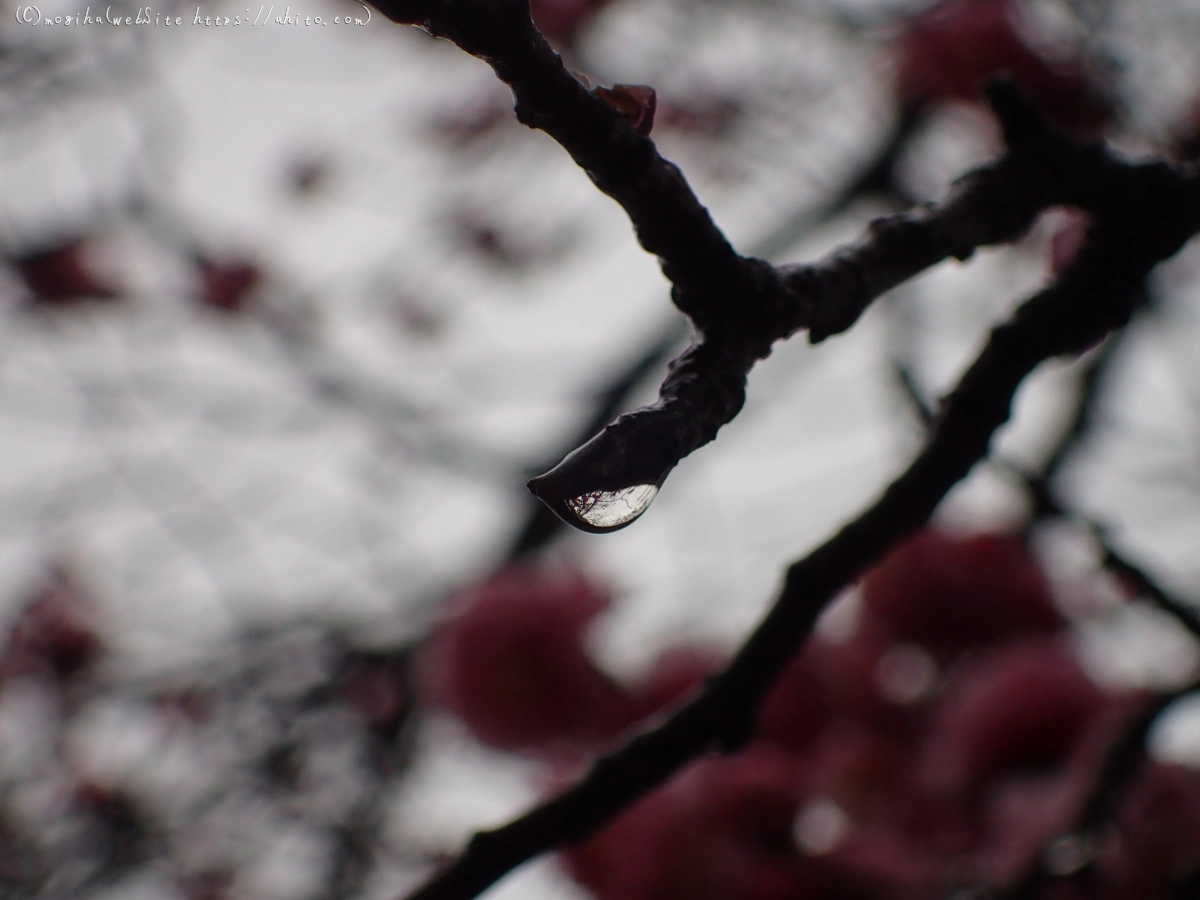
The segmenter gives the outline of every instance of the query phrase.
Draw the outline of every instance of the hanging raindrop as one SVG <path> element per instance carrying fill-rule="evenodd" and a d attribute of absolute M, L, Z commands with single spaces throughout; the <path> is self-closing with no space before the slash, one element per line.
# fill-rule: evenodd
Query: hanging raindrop
<path fill-rule="evenodd" d="M 645 512 L 658 493 L 658 488 L 651 484 L 641 484 L 614 491 L 592 491 L 566 501 L 567 508 L 582 521 L 597 529 L 607 531 L 622 527 L 632 522 Z"/>
<path fill-rule="evenodd" d="M 569 455 L 549 472 L 531 479 L 527 485 L 530 491 L 564 522 L 585 532 L 606 533 L 625 527 L 640 517 L 652 503 L 668 474 L 677 462 L 673 447 L 645 449 L 645 441 L 630 440 L 628 419 L 624 418 L 607 427 Z"/>

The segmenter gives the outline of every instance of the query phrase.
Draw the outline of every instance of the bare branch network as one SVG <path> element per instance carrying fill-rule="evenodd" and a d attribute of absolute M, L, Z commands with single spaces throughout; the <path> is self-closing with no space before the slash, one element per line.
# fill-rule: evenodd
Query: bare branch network
<path fill-rule="evenodd" d="M 562 794 L 501 828 L 478 834 L 462 855 L 413 896 L 422 900 L 474 897 L 522 863 L 557 846 L 576 843 L 702 753 L 733 753 L 748 741 L 764 696 L 832 598 L 892 546 L 925 523 L 951 487 L 987 456 L 992 433 L 1007 420 L 1017 387 L 1042 361 L 1084 352 L 1127 323 L 1139 300 L 1139 287 L 1156 264 L 1172 256 L 1200 229 L 1200 175 L 1192 168 L 1124 162 L 1100 143 L 1080 142 L 1053 129 L 1011 83 L 991 84 L 986 95 L 1003 129 L 1007 152 L 998 162 L 963 176 L 943 201 L 872 222 L 862 240 L 812 264 L 778 267 L 735 251 L 676 166 L 658 154 L 644 121 L 608 91 L 591 91 L 569 70 L 532 23 L 527 0 L 378 0 L 377 7 L 394 22 L 418 26 L 488 62 L 513 92 L 518 120 L 557 139 L 601 190 L 625 208 L 642 248 L 659 257 L 676 305 L 694 327 L 695 342 L 673 362 L 656 403 L 620 417 L 529 487 L 565 521 L 587 531 L 610 531 L 634 521 L 680 459 L 712 440 L 743 406 L 747 373 L 777 342 L 805 329 L 814 343 L 850 328 L 875 298 L 946 258 L 965 260 L 979 247 L 1016 240 L 1046 208 L 1069 205 L 1088 212 L 1092 220 L 1085 245 L 1055 282 L 1023 303 L 1010 320 L 996 327 L 955 389 L 943 400 L 921 453 L 872 505 L 804 559 L 790 565 L 776 603 L 723 672 L 672 718 L 597 761 L 587 776 Z"/>

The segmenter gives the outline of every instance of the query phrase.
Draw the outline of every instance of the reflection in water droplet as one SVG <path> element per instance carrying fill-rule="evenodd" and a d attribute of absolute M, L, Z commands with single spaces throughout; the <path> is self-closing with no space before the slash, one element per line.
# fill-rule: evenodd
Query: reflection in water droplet
<path fill-rule="evenodd" d="M 599 529 L 615 529 L 632 522 L 648 508 L 658 492 L 658 488 L 653 484 L 634 485 L 617 491 L 593 491 L 566 501 L 567 507 L 584 522 Z"/>

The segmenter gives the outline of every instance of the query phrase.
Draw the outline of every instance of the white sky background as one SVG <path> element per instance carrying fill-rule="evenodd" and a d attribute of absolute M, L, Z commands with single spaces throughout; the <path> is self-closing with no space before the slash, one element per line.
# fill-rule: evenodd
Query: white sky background
<path fill-rule="evenodd" d="M 68 93 L 25 117 L 14 100 L 0 112 L 0 237 L 13 246 L 112 209 L 126 198 L 131 173 L 213 253 L 259 258 L 271 277 L 268 300 L 316 329 L 320 349 L 298 366 L 263 325 L 196 312 L 188 303 L 186 275 L 147 232 L 117 223 L 106 231 L 134 297 L 126 306 L 31 318 L 10 302 L 0 337 L 0 594 L 14 604 L 49 553 L 64 553 L 95 583 L 130 671 L 195 659 L 241 623 L 313 615 L 403 634 L 424 627 L 428 602 L 489 569 L 523 514 L 518 468 L 541 458 L 575 427 L 578 398 L 673 316 L 656 263 L 637 247 L 626 219 L 546 136 L 508 129 L 498 150 L 451 150 L 430 136 L 431 119 L 476 107 L 496 91 L 489 69 L 449 46 L 376 17 L 368 27 L 194 27 L 193 5 L 180 28 L 135 31 L 144 48 L 118 87 Z M 642 670 L 664 645 L 692 638 L 728 644 L 752 624 L 772 595 L 783 567 L 857 512 L 904 465 L 916 446 L 916 429 L 888 368 L 889 319 L 900 306 L 920 322 L 920 378 L 932 394 L 950 386 L 991 322 L 1045 280 L 1044 228 L 1017 249 L 985 252 L 967 266 L 944 265 L 875 307 L 853 331 L 814 349 L 797 337 L 752 373 L 746 410 L 717 440 L 679 465 L 642 521 L 617 535 L 569 537 L 564 549 L 614 586 L 620 601 L 594 634 L 597 653 L 618 674 Z M 599 82 L 649 82 L 667 99 L 707 86 L 761 84 L 743 130 L 723 147 L 667 134 L 660 141 L 740 248 L 841 183 L 879 140 L 888 114 L 887 61 L 873 43 L 841 35 L 819 5 L 711 5 L 703 18 L 665 1 L 613 5 L 572 64 Z M 1170 326 L 1140 327 L 1096 448 L 1077 469 L 1078 506 L 1126 524 L 1116 537 L 1187 596 L 1200 597 L 1197 534 L 1196 252 L 1163 272 Z M 521 767 L 448 739 L 399 803 L 398 828 L 417 822 L 448 842 L 521 806 L 533 795 Z M 1131 17 L 1122 39 L 1157 43 L 1158 54 L 1131 54 L 1128 91 L 1145 134 L 1160 137 L 1200 65 L 1172 17 L 1197 26 L 1183 1 Z M 564 255 L 524 272 L 499 271 L 446 239 L 451 208 L 481 209 L 535 244 L 566 235 Z M 972 112 L 942 119 L 912 177 L 932 194 L 991 150 Z M 1037 460 L 1066 377 L 1047 372 L 1023 395 L 1004 452 Z M 1170 626 L 1108 617 L 1086 646 L 1130 648 L 1124 676 L 1151 680 Z M 983 471 L 947 504 L 946 517 L 977 527 L 1014 518 L 1020 497 Z M 305 155 L 329 158 L 328 189 L 299 202 L 285 194 L 286 166 Z M 856 235 L 874 210 L 859 206 L 797 248 L 789 259 L 808 259 Z M 10 11 L 2 34 L 42 47 L 102 44 L 85 30 L 15 28 Z M 566 896 L 570 889 L 544 870 L 508 882 L 495 896 Z M 442 325 L 432 340 L 403 332 L 395 306 L 401 296 L 426 308 Z M 351 384 L 377 401 L 364 412 L 314 393 L 311 378 Z M 356 7 L 301 0 L 292 12 L 332 18 Z M 236 5 L 201 4 L 201 14 L 238 14 Z M 83 11 L 56 0 L 42 14 Z M 1171 659 L 1190 664 L 1186 645 Z"/>

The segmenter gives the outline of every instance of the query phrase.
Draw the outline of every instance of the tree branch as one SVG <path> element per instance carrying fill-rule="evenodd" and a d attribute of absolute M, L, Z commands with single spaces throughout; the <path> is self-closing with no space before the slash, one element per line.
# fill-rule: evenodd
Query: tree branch
<path fill-rule="evenodd" d="M 904 110 L 887 139 L 855 175 L 829 199 L 815 208 L 805 205 L 759 239 L 751 249 L 751 255 L 771 259 L 793 247 L 804 236 L 846 210 L 855 201 L 868 196 L 876 196 L 894 206 L 911 206 L 912 200 L 904 201 L 894 170 L 904 148 L 923 122 L 922 109 Z M 641 353 L 623 367 L 598 390 L 591 402 L 592 412 L 567 445 L 542 466 L 531 470 L 530 474 L 554 465 L 563 455 L 591 438 L 622 412 L 628 395 L 687 335 L 687 323 L 676 318 L 667 328 L 646 342 Z M 534 500 L 534 508 L 527 514 L 504 560 L 510 562 L 521 556 L 538 552 L 557 536 L 566 523 L 545 504 Z"/>
<path fill-rule="evenodd" d="M 999 163 L 966 176 L 942 204 L 874 222 L 865 240 L 812 266 L 776 268 L 757 258 L 736 253 L 679 171 L 623 113 L 573 75 L 533 25 L 527 0 L 379 0 L 377 6 L 393 21 L 417 25 L 487 61 L 515 95 L 517 118 L 557 139 L 597 186 L 625 208 L 642 246 L 659 257 L 677 307 L 690 318 L 699 339 L 673 363 L 655 404 L 618 418 L 551 471 L 530 481 L 530 489 L 567 522 L 588 531 L 609 531 L 633 522 L 644 506 L 603 521 L 585 512 L 631 488 L 650 498 L 679 460 L 707 442 L 742 409 L 749 368 L 769 354 L 773 343 L 807 327 L 814 342 L 849 328 L 875 297 L 947 257 L 966 259 L 978 246 L 1009 241 L 1021 234 L 1045 206 L 1072 201 L 1052 189 L 1082 185 L 1113 161 L 1099 148 L 1079 145 L 1053 132 L 1010 91 L 994 91 L 992 101 L 1003 124 L 1010 153 Z"/>
<path fill-rule="evenodd" d="M 942 203 L 874 221 L 863 240 L 812 265 L 763 270 L 761 260 L 743 258 L 756 288 L 740 294 L 736 305 L 722 302 L 714 291 L 698 300 L 676 283 L 674 300 L 702 329 L 702 338 L 671 364 L 657 403 L 618 418 L 554 469 L 530 482 L 530 489 L 564 519 L 588 531 L 607 531 L 631 523 L 647 505 L 607 520 L 587 520 L 585 512 L 593 501 L 613 502 L 639 486 L 657 489 L 680 459 L 710 440 L 743 406 L 746 375 L 757 360 L 767 356 L 773 343 L 807 327 L 813 342 L 848 329 L 875 298 L 947 257 L 966 259 L 976 247 L 1010 241 L 1025 231 L 1043 209 L 1056 205 L 1076 205 L 1099 216 L 1096 227 L 1113 231 L 1105 238 L 1124 255 L 1129 244 L 1158 247 L 1165 223 L 1168 231 L 1195 214 L 1195 181 L 1163 164 L 1131 167 L 1098 145 L 1075 142 L 1049 128 L 1014 88 L 996 86 L 988 96 L 1002 124 L 1009 150 L 1002 161 L 964 176 Z M 1147 271 L 1147 259 L 1140 257 L 1126 265 Z"/>
<path fill-rule="evenodd" d="M 532 22 L 528 0 L 378 0 L 374 5 L 394 22 L 419 26 L 434 36 L 448 39 L 465 51 L 484 60 L 513 91 L 519 122 L 546 132 L 563 146 L 599 189 L 617 201 L 627 212 L 643 248 L 661 258 L 668 279 L 685 290 L 712 285 L 732 287 L 744 280 L 743 263 L 690 188 L 680 169 L 659 155 L 652 140 L 641 132 L 613 105 L 588 89 L 563 63 Z"/>
<path fill-rule="evenodd" d="M 886 291 L 947 258 L 967 259 L 979 246 L 1010 241 L 1025 231 L 1043 208 L 1058 202 L 1039 155 L 1043 144 L 1057 141 L 1065 155 L 1086 150 L 1051 133 L 1039 119 L 1024 113 L 1023 102 L 1002 89 L 995 95 L 999 113 L 1008 118 L 1009 156 L 962 179 L 942 203 L 875 220 L 860 243 L 841 249 L 816 264 L 775 268 L 754 257 L 739 257 L 745 273 L 744 287 L 730 291 L 713 282 L 702 290 L 675 283 L 673 299 L 700 330 L 700 338 L 672 363 L 656 403 L 620 417 L 549 472 L 530 481 L 530 489 L 568 522 L 589 531 L 613 531 L 613 526 L 581 521 L 577 501 L 590 495 L 619 492 L 638 485 L 660 486 L 674 466 L 685 456 L 716 437 L 717 431 L 739 412 L 744 402 L 746 378 L 754 363 L 768 355 L 774 343 L 807 328 L 814 343 L 850 328 L 871 302 Z M 617 528 L 633 522 L 634 515 L 619 522 Z"/>
<path fill-rule="evenodd" d="M 580 840 L 705 751 L 734 752 L 749 740 L 764 696 L 832 598 L 898 541 L 924 524 L 950 488 L 986 456 L 992 433 L 1008 418 L 1014 392 L 1036 365 L 1055 356 L 1081 353 L 1127 322 L 1138 286 L 1157 263 L 1178 251 L 1200 225 L 1200 177 L 1159 163 L 1132 166 L 1097 144 L 1077 143 L 1052 130 L 1013 86 L 993 85 L 988 96 L 1004 130 L 1009 153 L 998 163 L 965 176 L 943 203 L 874 222 L 864 240 L 812 266 L 780 268 L 735 253 L 675 167 L 658 155 L 651 140 L 570 74 L 530 21 L 528 0 L 380 0 L 379 8 L 394 21 L 416 24 L 486 60 L 515 93 L 518 119 L 558 139 L 597 185 L 626 208 L 642 246 L 660 257 L 677 306 L 690 317 L 701 338 L 673 363 L 657 404 L 622 417 L 530 486 L 563 517 L 590 530 L 612 530 L 585 522 L 573 502 L 606 492 L 658 486 L 680 458 L 708 441 L 741 409 L 747 371 L 779 340 L 807 327 L 814 342 L 849 327 L 876 296 L 949 256 L 965 260 L 977 246 L 1014 240 L 1049 205 L 1073 205 L 1092 213 L 1094 223 L 1082 250 L 1055 283 L 1026 302 L 1008 322 L 997 327 L 936 418 L 922 453 L 870 508 L 787 572 L 780 597 L 728 666 L 671 719 L 596 762 L 591 771 L 569 790 L 501 828 L 477 834 L 462 855 L 412 897 L 421 899 L 474 897 L 520 864 L 549 849 Z"/>
<path fill-rule="evenodd" d="M 811 632 L 816 619 L 833 597 L 899 540 L 925 523 L 947 491 L 986 455 L 992 434 L 1009 416 L 1013 395 L 1024 378 L 1042 361 L 1064 354 L 1079 354 L 1128 321 L 1136 288 L 1156 261 L 1175 252 L 1196 229 L 1197 211 L 1193 200 L 1184 214 L 1175 213 L 1172 238 L 1141 231 L 1147 242 L 1130 246 L 1127 222 L 1142 219 L 1142 210 L 1130 209 L 1127 219 L 1107 220 L 1118 211 L 1106 207 L 1081 254 L 1056 283 L 1026 302 L 1010 321 L 995 327 L 983 351 L 945 402 L 921 454 L 872 506 L 809 556 L 789 567 L 782 591 L 775 604 L 725 670 L 708 683 L 704 691 L 661 726 L 633 738 L 624 748 L 600 759 L 586 777 L 564 793 L 505 826 L 476 835 L 464 854 L 413 896 L 414 900 L 463 899 L 475 896 L 518 865 L 555 846 L 576 843 L 648 791 L 663 783 L 686 762 L 708 751 L 734 752 L 750 738 L 762 700 L 787 662 Z M 1182 194 L 1183 181 L 1173 188 L 1176 198 L 1195 196 L 1194 176 L 1189 176 Z M 1138 172 L 1140 168 L 1122 166 L 1121 171 Z"/>

